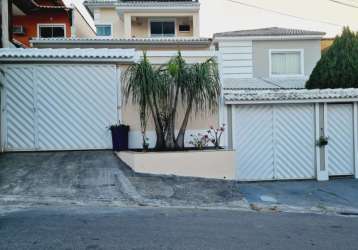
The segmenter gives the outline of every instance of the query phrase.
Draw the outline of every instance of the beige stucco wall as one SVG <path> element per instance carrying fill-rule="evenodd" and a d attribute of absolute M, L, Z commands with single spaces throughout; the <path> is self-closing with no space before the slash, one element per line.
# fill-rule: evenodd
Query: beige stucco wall
<path fill-rule="evenodd" d="M 112 24 L 112 28 L 113 30 L 112 32 L 113 38 L 120 38 L 124 36 L 124 25 L 123 21 L 119 16 L 115 8 L 100 8 L 99 10 L 98 8 L 99 16 L 99 20 L 95 19 L 95 24 L 102 24 L 100 23 L 107 24 Z"/>
<path fill-rule="evenodd" d="M 78 10 L 79 9 L 75 8 L 73 10 L 73 25 L 75 29 L 75 33 L 74 31 L 76 37 L 84 38 L 88 38 L 95 37 L 96 35 L 95 31 L 85 19 Z"/>
<path fill-rule="evenodd" d="M 149 30 L 148 18 L 146 17 L 135 17 L 137 18 L 132 18 L 132 22 L 131 35 L 133 37 L 139 38 L 148 37 L 149 35 L 148 28 Z"/>
<path fill-rule="evenodd" d="M 160 20 L 160 17 L 156 17 L 152 16 L 154 17 L 132 17 L 131 37 L 135 37 L 140 38 L 146 37 L 150 37 L 150 27 L 149 23 L 151 19 Z M 192 17 L 188 16 L 189 17 L 182 17 L 172 18 L 175 20 L 176 26 L 176 36 L 179 37 L 192 37 L 193 35 L 193 24 Z M 179 32 L 179 25 L 184 23 L 186 24 L 190 24 L 191 27 L 190 32 Z"/>
<path fill-rule="evenodd" d="M 209 150 L 205 151 L 170 152 L 125 152 L 119 152 L 117 155 L 136 172 L 155 174 L 168 175 L 189 176 L 207 178 L 224 179 L 231 180 L 235 179 L 235 151 L 231 151 L 221 150 L 217 151 L 213 150 Z"/>
<path fill-rule="evenodd" d="M 189 121 L 187 129 L 190 130 L 203 130 L 208 129 L 211 125 L 217 127 L 219 122 L 219 116 L 217 111 L 213 114 L 209 112 L 200 112 L 196 113 L 193 111 Z M 129 100 L 128 104 L 123 103 L 122 110 L 121 108 L 122 116 L 122 122 L 129 125 L 132 131 L 140 131 L 140 125 L 139 110 L 138 106 L 133 104 Z M 184 107 L 180 106 L 177 111 L 176 128 L 179 129 L 184 116 L 184 111 L 185 113 Z M 154 130 L 154 124 L 150 116 L 149 117 L 147 131 Z"/>
<path fill-rule="evenodd" d="M 270 72 L 269 63 L 269 49 L 304 49 L 304 72 L 306 76 L 310 75 L 316 64 L 319 60 L 321 56 L 321 47 L 320 40 L 296 40 L 266 41 L 253 41 L 253 77 L 269 77 L 269 70 Z"/>
<path fill-rule="evenodd" d="M 148 20 L 151 18 L 171 18 L 176 19 L 176 28 L 178 37 L 186 37 L 199 36 L 199 16 L 198 12 L 184 12 L 176 13 L 178 12 L 168 13 L 158 13 L 154 12 L 146 13 L 136 13 L 138 12 L 125 13 L 121 18 L 118 14 L 117 10 L 114 8 L 98 8 L 95 12 L 99 13 L 99 17 L 95 15 L 95 23 L 112 24 L 113 26 L 113 38 L 127 38 L 135 36 L 136 37 L 149 37 L 149 29 Z M 191 32 L 179 32 L 179 24 L 184 22 L 185 20 L 189 20 L 191 26 Z M 138 23 L 131 17 L 136 17 L 144 21 L 139 23 Z M 126 27 L 125 21 L 130 22 L 131 26 L 130 28 Z M 126 34 L 126 30 L 130 30 L 130 35 Z"/>

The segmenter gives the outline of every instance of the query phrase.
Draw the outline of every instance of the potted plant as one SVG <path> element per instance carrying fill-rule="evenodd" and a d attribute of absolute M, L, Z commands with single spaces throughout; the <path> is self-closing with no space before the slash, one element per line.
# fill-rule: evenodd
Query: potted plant
<path fill-rule="evenodd" d="M 111 132 L 112 136 L 112 140 L 113 150 L 116 151 L 120 151 L 127 150 L 128 148 L 128 140 L 129 126 L 121 124 L 120 125 L 120 121 L 118 124 L 114 124 L 109 127 L 109 129 Z"/>

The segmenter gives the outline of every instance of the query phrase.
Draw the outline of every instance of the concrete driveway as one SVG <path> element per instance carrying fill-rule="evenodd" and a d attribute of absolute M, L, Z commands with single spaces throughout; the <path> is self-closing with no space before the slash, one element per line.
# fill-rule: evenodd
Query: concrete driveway
<path fill-rule="evenodd" d="M 284 181 L 272 182 L 242 183 L 239 185 L 240 191 L 247 201 L 255 207 L 256 205 L 260 210 L 260 207 L 279 207 L 294 210 L 303 210 L 330 211 L 341 213 L 358 214 L 358 180 L 350 178 L 343 178 L 339 179 L 332 179 L 326 182 L 318 182 L 313 180 L 299 181 Z"/>
<path fill-rule="evenodd" d="M 0 155 L 0 197 L 2 201 L 7 204 L 18 203 L 21 201 L 25 204 L 44 204 L 48 203 L 62 205 L 70 203 L 73 204 L 96 203 L 112 203 L 120 205 L 129 205 L 133 204 L 132 199 L 122 191 L 121 184 L 119 180 L 122 174 L 118 167 L 120 161 L 109 151 L 84 151 L 82 152 L 52 152 L 30 153 L 8 153 Z"/>
<path fill-rule="evenodd" d="M 110 151 L 84 151 L 80 152 L 9 153 L 0 155 L 0 206 L 25 206 L 54 205 L 58 206 L 77 205 L 98 205 L 127 207 L 132 206 L 183 207 L 221 208 L 238 209 L 264 211 L 282 211 L 321 212 L 326 213 L 333 212 L 353 214 L 358 212 L 358 180 L 350 179 L 338 179 L 327 182 L 303 181 L 241 183 L 234 181 L 213 180 L 197 178 L 170 176 L 160 176 L 135 173 Z"/>

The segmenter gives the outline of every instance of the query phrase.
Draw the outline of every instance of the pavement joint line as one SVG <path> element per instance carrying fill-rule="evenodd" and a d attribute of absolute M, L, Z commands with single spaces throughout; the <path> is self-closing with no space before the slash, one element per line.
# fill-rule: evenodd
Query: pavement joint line
<path fill-rule="evenodd" d="M 146 206 L 151 205 L 157 206 L 170 205 L 163 201 L 155 200 L 154 200 L 142 197 L 134 186 L 126 176 L 123 171 L 118 168 L 117 169 L 115 169 L 119 172 L 115 175 L 115 179 L 118 183 L 121 188 L 119 189 L 129 198 L 138 203 L 138 205 L 142 206 Z"/>

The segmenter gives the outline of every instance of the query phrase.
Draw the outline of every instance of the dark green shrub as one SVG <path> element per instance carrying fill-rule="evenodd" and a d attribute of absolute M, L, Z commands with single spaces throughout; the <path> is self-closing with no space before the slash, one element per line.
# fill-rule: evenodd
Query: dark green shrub
<path fill-rule="evenodd" d="M 324 51 L 320 60 L 317 64 L 306 84 L 306 88 L 310 89 L 339 88 L 358 88 L 358 33 L 353 32 L 347 27 L 345 27 L 341 36 L 337 36 L 331 47 Z"/>

